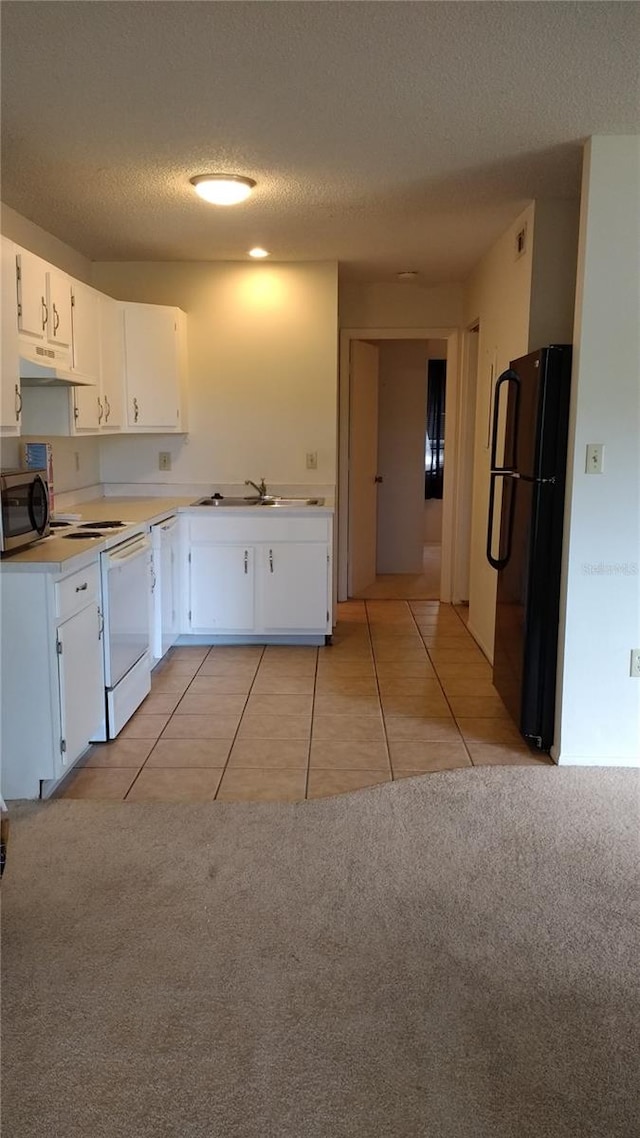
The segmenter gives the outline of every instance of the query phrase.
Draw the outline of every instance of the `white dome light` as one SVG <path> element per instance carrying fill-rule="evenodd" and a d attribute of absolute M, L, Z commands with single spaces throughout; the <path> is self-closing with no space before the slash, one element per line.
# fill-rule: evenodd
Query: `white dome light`
<path fill-rule="evenodd" d="M 221 205 L 231 205 L 239 203 L 247 198 L 256 184 L 254 180 L 244 176 L 223 174 L 196 175 L 189 180 L 200 197 L 212 204 Z"/>
<path fill-rule="evenodd" d="M 259 259 L 267 257 L 270 255 L 268 251 L 260 247 L 255 247 L 249 250 L 249 255 L 254 258 Z"/>

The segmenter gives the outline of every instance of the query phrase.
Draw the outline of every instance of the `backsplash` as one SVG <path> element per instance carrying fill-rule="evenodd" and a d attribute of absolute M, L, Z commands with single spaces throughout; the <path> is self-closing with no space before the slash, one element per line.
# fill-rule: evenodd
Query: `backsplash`
<path fill-rule="evenodd" d="M 17 444 L 16 465 L 22 465 L 23 445 L 26 442 L 47 441 L 52 443 L 53 455 L 54 487 L 56 496 L 95 485 L 100 482 L 99 439 L 94 437 L 76 437 L 72 438 L 37 436 L 25 436 L 20 440 L 10 440 Z M 3 465 L 5 463 L 3 452 Z"/>

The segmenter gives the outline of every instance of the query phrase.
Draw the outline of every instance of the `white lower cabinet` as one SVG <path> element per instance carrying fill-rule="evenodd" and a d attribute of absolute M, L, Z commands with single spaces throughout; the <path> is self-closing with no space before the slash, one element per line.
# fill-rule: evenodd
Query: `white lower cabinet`
<path fill-rule="evenodd" d="M 256 625 L 254 587 L 254 548 L 247 544 L 206 544 L 193 546 L 190 555 L 190 631 L 197 633 L 251 633 Z"/>
<path fill-rule="evenodd" d="M 65 774 L 86 749 L 91 739 L 104 738 L 105 700 L 99 564 L 95 560 L 75 572 L 59 574 L 43 570 L 2 570 L 0 597 L 2 629 L 2 667 L 0 739 L 2 757 L 1 790 L 4 798 L 38 798 L 43 782 L 45 791 Z"/>
<path fill-rule="evenodd" d="M 291 632 L 301 628 L 325 629 L 328 619 L 328 570 L 329 560 L 327 542 L 275 542 L 269 546 L 262 546 L 259 551 L 261 562 L 258 576 L 259 602 L 262 629 L 269 633 Z"/>
<path fill-rule="evenodd" d="M 160 660 L 174 643 L 179 634 L 178 618 L 180 610 L 179 579 L 179 520 L 175 515 L 151 527 L 152 551 L 152 653 L 155 660 Z"/>
<path fill-rule="evenodd" d="M 189 520 L 189 603 L 188 632 L 197 635 L 215 634 L 246 636 L 325 636 L 331 634 L 331 518 L 325 514 L 314 517 L 215 517 L 191 516 Z"/>
<path fill-rule="evenodd" d="M 91 738 L 95 738 L 98 726 L 104 718 L 104 700 L 103 654 L 101 639 L 102 617 L 98 606 L 95 601 L 57 627 L 57 640 L 58 670 L 61 728 L 60 759 L 54 777 L 58 777 L 81 756 Z"/>

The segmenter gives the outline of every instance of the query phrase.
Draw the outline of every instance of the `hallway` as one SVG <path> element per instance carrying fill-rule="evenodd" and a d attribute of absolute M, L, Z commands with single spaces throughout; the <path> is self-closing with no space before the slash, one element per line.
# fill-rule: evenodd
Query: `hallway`
<path fill-rule="evenodd" d="M 423 568 L 421 574 L 378 574 L 374 582 L 360 593 L 356 599 L 361 600 L 395 600 L 438 601 L 440 593 L 441 547 L 440 543 L 425 543 L 423 547 Z"/>

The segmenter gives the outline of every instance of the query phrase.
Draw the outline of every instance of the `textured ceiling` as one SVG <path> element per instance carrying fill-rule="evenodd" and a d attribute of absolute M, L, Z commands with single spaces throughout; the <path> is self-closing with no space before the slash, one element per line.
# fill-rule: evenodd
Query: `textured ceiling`
<path fill-rule="evenodd" d="M 280 260 L 337 259 L 346 278 L 388 280 L 400 269 L 419 269 L 424 284 L 461 280 L 528 199 L 537 196 L 575 196 L 578 192 L 581 142 L 590 134 L 640 132 L 640 4 L 621 2 L 367 2 L 221 2 L 217 0 L 78 2 L 2 2 L 2 198 L 6 203 L 94 260 L 243 260 L 249 247 L 261 243 Z M 241 172 L 258 181 L 251 200 L 233 209 L 215 209 L 198 199 L 187 181 L 192 174 L 211 171 Z"/>

